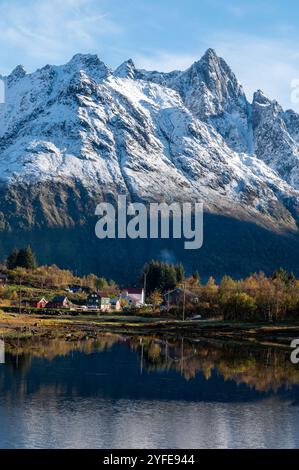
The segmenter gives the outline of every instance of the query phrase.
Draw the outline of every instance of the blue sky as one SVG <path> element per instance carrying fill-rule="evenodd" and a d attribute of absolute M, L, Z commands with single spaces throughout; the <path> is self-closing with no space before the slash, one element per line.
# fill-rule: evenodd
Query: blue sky
<path fill-rule="evenodd" d="M 109 66 L 115 67 L 128 58 L 132 58 L 139 67 L 161 70 L 185 69 L 201 56 L 208 47 L 213 47 L 229 64 L 243 85 L 250 99 L 254 90 L 260 88 L 272 98 L 276 98 L 286 107 L 299 107 L 291 101 L 291 82 L 299 78 L 299 1 L 292 0 L 181 0 L 0 0 L 0 73 L 7 74 L 20 62 L 29 72 L 48 63 L 57 64 L 65 63 L 77 52 L 97 53 Z"/>

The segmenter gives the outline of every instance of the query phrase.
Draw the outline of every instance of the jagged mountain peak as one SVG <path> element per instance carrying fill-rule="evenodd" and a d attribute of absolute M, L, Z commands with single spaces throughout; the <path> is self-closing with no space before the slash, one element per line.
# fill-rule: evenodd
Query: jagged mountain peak
<path fill-rule="evenodd" d="M 80 64 L 91 65 L 100 65 L 104 62 L 102 62 L 97 54 L 91 54 L 77 53 L 71 58 L 67 64 L 74 65 L 72 64 L 77 64 L 82 65 Z"/>
<path fill-rule="evenodd" d="M 136 72 L 136 68 L 134 63 L 132 59 L 130 58 L 121 64 L 114 72 L 114 76 L 121 78 L 135 78 Z"/>
<path fill-rule="evenodd" d="M 14 83 L 20 80 L 26 75 L 26 71 L 23 65 L 19 65 L 17 66 L 16 66 L 7 78 L 7 82 L 8 86 L 10 86 Z"/>
<path fill-rule="evenodd" d="M 177 90 L 183 98 L 185 105 L 201 120 L 214 126 L 233 150 L 247 152 L 251 151 L 251 140 L 250 131 L 248 127 L 249 115 L 249 104 L 241 85 L 230 68 L 222 58 L 218 56 L 213 49 L 208 49 L 200 60 L 191 65 L 186 71 L 181 73 L 171 81 L 170 86 Z"/>
<path fill-rule="evenodd" d="M 254 152 L 256 156 L 279 174 L 284 180 L 297 189 L 299 188 L 299 148 L 298 144 L 299 130 L 299 115 L 297 118 L 295 113 L 285 112 L 276 100 L 271 100 L 260 90 L 254 93 L 251 111 L 251 118 L 254 140 Z"/>
<path fill-rule="evenodd" d="M 205 60 L 210 61 L 216 61 L 220 60 L 220 59 L 215 50 L 216 49 L 210 48 L 208 48 L 205 52 L 200 60 L 205 61 Z"/>
<path fill-rule="evenodd" d="M 271 100 L 265 95 L 263 91 L 259 89 L 259 90 L 256 91 L 253 96 L 253 103 L 255 103 L 263 105 L 267 105 L 271 104 Z"/>
<path fill-rule="evenodd" d="M 259 89 L 254 93 L 253 97 L 252 106 L 257 105 L 267 107 L 271 107 L 275 113 L 280 113 L 284 112 L 282 107 L 276 99 L 270 99 L 263 91 Z"/>
<path fill-rule="evenodd" d="M 64 66 L 65 70 L 72 72 L 84 72 L 94 80 L 96 81 L 100 81 L 106 78 L 111 74 L 111 71 L 103 61 L 101 61 L 97 54 L 84 54 L 80 53 L 73 56 L 71 60 Z"/>
<path fill-rule="evenodd" d="M 194 74 L 198 70 L 200 74 L 205 68 L 208 71 L 213 72 L 220 67 L 221 67 L 221 63 L 222 59 L 218 56 L 215 50 L 211 48 L 210 48 L 205 51 L 205 52 L 200 59 L 196 61 L 188 68 L 182 73 L 187 73 L 191 70 Z"/>
<path fill-rule="evenodd" d="M 138 70 L 130 58 L 112 72 L 97 55 L 77 54 L 64 66 L 48 65 L 28 75 L 20 66 L 5 80 L 12 86 L 7 87 L 6 100 L 0 107 L 0 227 L 10 240 L 14 229 L 17 237 L 23 228 L 30 235 L 36 229 L 48 244 L 49 227 L 64 231 L 72 227 L 77 235 L 79 227 L 85 227 L 89 237 L 94 221 L 95 206 L 102 201 L 115 200 L 118 194 L 127 194 L 132 201 L 189 201 L 203 202 L 205 211 L 212 213 L 211 220 L 217 218 L 222 228 L 224 218 L 233 219 L 231 227 L 235 236 L 236 246 L 242 238 L 240 261 L 244 263 L 243 255 L 246 249 L 248 222 L 255 230 L 257 224 L 267 228 L 265 238 L 272 231 L 288 231 L 295 237 L 299 224 L 299 114 L 289 110 L 284 112 L 277 102 L 269 100 L 260 90 L 256 92 L 252 103 L 248 102 L 241 85 L 228 65 L 213 49 L 208 49 L 202 58 L 184 71 L 162 72 Z M 220 232 L 225 241 L 219 244 L 219 237 L 215 239 L 222 252 L 224 242 L 230 247 L 234 244 L 231 231 Z M 91 248 L 87 254 L 94 260 L 94 253 Z M 120 262 L 107 264 L 123 266 L 123 258 Z M 215 257 L 214 249 L 208 259 Z"/>
<path fill-rule="evenodd" d="M 299 114 L 294 111 L 290 109 L 288 109 L 284 114 L 283 118 L 288 131 L 292 138 L 298 143 L 299 143 Z"/>
<path fill-rule="evenodd" d="M 222 84 L 222 92 L 232 95 L 233 94 L 238 95 L 240 94 L 245 95 L 242 86 L 237 79 L 235 75 L 224 59 L 217 55 L 216 50 L 209 48 L 204 54 L 199 61 L 194 62 L 189 69 L 187 69 L 184 73 L 188 74 L 190 72 L 197 73 L 199 77 L 205 81 L 209 88 L 216 87 L 216 91 L 219 84 Z"/>
<path fill-rule="evenodd" d="M 203 65 L 204 64 L 212 66 L 216 66 L 220 64 L 223 59 L 217 54 L 216 50 L 212 48 L 208 48 L 198 60 L 197 60 L 192 64 L 186 70 L 182 71 L 185 72 L 191 68 L 194 67 L 199 67 Z"/>
<path fill-rule="evenodd" d="M 78 181 L 91 192 L 100 190 L 103 195 L 126 191 L 134 198 L 145 199 L 166 196 L 170 198 L 202 198 L 209 209 L 233 212 L 249 217 L 258 217 L 268 222 L 277 217 L 285 223 L 294 225 L 296 209 L 289 210 L 298 196 L 299 174 L 296 164 L 296 142 L 289 135 L 282 110 L 266 114 L 258 104 L 266 100 L 261 91 L 256 92 L 254 101 L 256 106 L 249 104 L 241 86 L 226 62 L 218 56 L 213 49 L 209 49 L 200 60 L 183 72 L 178 71 L 163 73 L 137 70 L 132 59 L 127 60 L 112 73 L 96 54 L 76 54 L 66 65 L 45 67 L 25 76 L 23 80 L 15 81 L 8 94 L 7 102 L 0 110 L 0 179 L 8 185 L 26 181 L 31 183 L 44 181 L 61 182 Z M 278 155 L 284 154 L 287 161 L 284 165 L 278 165 Z M 269 129 L 272 129 L 272 146 L 268 144 Z M 285 207 L 284 200 L 290 205 Z"/>
<path fill-rule="evenodd" d="M 265 120 L 267 118 L 268 120 L 271 119 L 274 121 L 277 117 L 281 122 L 280 126 L 284 126 L 283 121 L 283 113 L 284 113 L 283 109 L 280 105 L 277 100 L 272 100 L 266 96 L 262 90 L 258 90 L 253 94 L 252 111 L 252 115 L 253 125 L 256 126 L 256 122 L 261 119 Z"/>

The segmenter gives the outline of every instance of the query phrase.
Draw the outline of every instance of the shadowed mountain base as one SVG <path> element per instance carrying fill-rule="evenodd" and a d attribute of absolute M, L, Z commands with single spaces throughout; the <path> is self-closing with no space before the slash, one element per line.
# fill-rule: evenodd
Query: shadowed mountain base
<path fill-rule="evenodd" d="M 279 265 L 299 276 L 299 236 L 292 234 L 276 234 L 249 222 L 245 222 L 218 215 L 204 214 L 204 244 L 200 250 L 184 250 L 184 240 L 142 240 L 120 239 L 100 240 L 95 237 L 95 218 L 90 219 L 86 225 L 70 228 L 50 228 L 13 231 L 9 232 L 5 231 L 0 234 L 0 252 L 1 258 L 5 257 L 14 246 L 20 247 L 30 243 L 37 255 L 39 264 L 50 264 L 54 263 L 63 268 L 69 268 L 81 274 L 92 272 L 123 283 L 137 281 L 144 263 L 152 259 L 159 259 L 174 263 L 183 262 L 187 272 L 199 271 L 204 281 L 210 274 L 218 279 L 226 273 L 237 278 L 262 270 L 267 274 L 271 274 Z"/>

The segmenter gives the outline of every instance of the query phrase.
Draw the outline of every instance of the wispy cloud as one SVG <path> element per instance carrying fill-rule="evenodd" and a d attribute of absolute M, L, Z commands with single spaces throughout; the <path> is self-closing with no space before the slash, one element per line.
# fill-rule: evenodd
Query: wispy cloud
<path fill-rule="evenodd" d="M 234 17 L 241 18 L 248 15 L 255 8 L 252 3 L 248 2 L 241 1 L 227 0 L 224 2 L 221 0 L 209 0 L 211 4 L 215 7 L 225 11 L 234 16 Z"/>
<path fill-rule="evenodd" d="M 45 62 L 63 60 L 78 51 L 99 49 L 101 45 L 98 41 L 106 35 L 113 35 L 121 33 L 122 29 L 105 12 L 99 15 L 99 2 L 95 0 L 29 0 L 25 2 L 10 0 L 0 2 L 0 48 L 5 48 L 5 44 L 9 44 L 10 49 L 15 51 L 16 56 L 24 56 L 25 59 L 30 58 L 32 62 L 41 60 Z"/>
<path fill-rule="evenodd" d="M 208 0 L 209 4 L 221 11 L 225 12 L 234 17 L 238 19 L 255 15 L 263 15 L 271 13 L 273 9 L 273 1 L 263 0 L 254 1 L 242 0 Z"/>
<path fill-rule="evenodd" d="M 136 63 L 139 68 L 143 68 L 149 70 L 156 70 L 166 72 L 176 70 L 184 70 L 189 67 L 192 63 L 200 58 L 200 56 L 193 54 L 178 54 L 162 51 L 157 51 L 153 52 L 149 52 L 143 55 L 135 55 L 134 59 Z"/>
<path fill-rule="evenodd" d="M 160 2 L 144 0 L 112 0 L 22 0 L 0 0 L 0 73 L 7 74 L 20 62 L 31 70 L 49 63 L 64 63 L 77 52 L 99 53 L 103 60 L 114 67 L 131 56 L 139 68 L 166 71 L 188 68 L 194 61 L 199 60 L 207 47 L 213 47 L 228 63 L 244 87 L 249 99 L 256 89 L 261 88 L 270 98 L 276 98 L 286 107 L 295 107 L 291 100 L 291 82 L 299 77 L 298 29 L 295 21 L 298 5 L 288 9 L 277 0 L 254 0 L 250 2 L 243 0 L 201 0 L 190 0 L 190 8 L 185 8 L 179 0 L 164 0 Z"/>

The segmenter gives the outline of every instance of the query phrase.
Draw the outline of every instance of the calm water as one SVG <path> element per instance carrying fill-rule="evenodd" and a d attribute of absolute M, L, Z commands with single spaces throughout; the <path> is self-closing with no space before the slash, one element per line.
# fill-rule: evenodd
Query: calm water
<path fill-rule="evenodd" d="M 0 448 L 209 448 L 299 448 L 299 367 L 290 363 L 288 353 L 268 348 L 255 349 L 205 341 L 169 340 L 153 338 L 131 338 L 113 335 L 104 335 L 95 340 L 77 341 L 53 340 L 18 340 L 5 342 L 5 364 L 0 365 Z"/>

